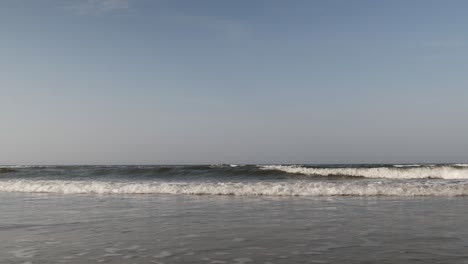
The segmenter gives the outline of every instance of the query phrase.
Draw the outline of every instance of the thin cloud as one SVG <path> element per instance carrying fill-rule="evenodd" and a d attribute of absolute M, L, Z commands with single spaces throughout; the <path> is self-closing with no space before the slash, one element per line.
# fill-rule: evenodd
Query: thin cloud
<path fill-rule="evenodd" d="M 71 10 L 81 15 L 98 15 L 100 14 L 114 11 L 125 10 L 130 8 L 129 0 L 79 0 L 81 1 L 76 1 L 72 4 L 65 7 L 66 9 Z"/>
<path fill-rule="evenodd" d="M 228 39 L 233 41 L 240 40 L 245 38 L 249 36 L 249 31 L 247 27 L 242 23 L 238 21 L 224 18 L 210 16 L 190 15 L 184 15 L 179 14 L 175 15 L 167 16 L 164 18 L 171 21 L 175 23 L 194 26 L 215 32 L 215 33 L 223 36 Z"/>
<path fill-rule="evenodd" d="M 467 44 L 463 42 L 458 40 L 445 40 L 443 41 L 435 41 L 425 42 L 424 45 L 425 47 L 443 49 L 450 49 L 461 48 L 465 46 Z"/>

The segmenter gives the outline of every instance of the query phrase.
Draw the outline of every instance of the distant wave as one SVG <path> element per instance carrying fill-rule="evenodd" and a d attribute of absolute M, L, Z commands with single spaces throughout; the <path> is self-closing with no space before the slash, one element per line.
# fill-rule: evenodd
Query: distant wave
<path fill-rule="evenodd" d="M 137 166 L 6 166 L 0 167 L 0 172 L 3 178 L 9 177 L 20 178 L 42 178 L 55 179 L 86 178 L 90 179 L 103 178 L 126 178 L 134 179 L 138 178 L 153 179 L 194 178 L 231 178 L 235 177 L 240 178 L 267 178 L 288 174 L 280 171 L 271 171 L 261 170 L 258 166 L 249 165 L 219 164 L 217 165 L 183 165 Z M 11 172 L 19 172 L 14 174 L 8 174 Z"/>
<path fill-rule="evenodd" d="M 0 174 L 5 173 L 10 173 L 15 172 L 15 170 L 10 168 L 2 167 L 0 167 Z"/>
<path fill-rule="evenodd" d="M 393 167 L 401 168 L 408 167 L 421 167 L 421 165 L 417 164 L 405 164 L 401 165 L 393 165 Z"/>
<path fill-rule="evenodd" d="M 148 182 L 73 181 L 51 180 L 5 180 L 0 182 L 0 191 L 7 192 L 46 193 L 71 194 L 180 194 L 203 195 L 242 195 L 295 196 L 464 196 L 468 195 L 468 182 L 452 182 L 432 180 L 407 182 L 395 181 L 297 181 L 271 182 L 243 182 L 239 183 L 223 182 L 216 183 L 202 182 L 178 183 L 152 181 Z"/>
<path fill-rule="evenodd" d="M 0 168 L 39 168 L 56 167 L 60 167 L 58 166 L 42 165 L 0 165 Z"/>
<path fill-rule="evenodd" d="M 427 178 L 450 179 L 468 179 L 468 164 L 433 165 L 421 164 L 371 165 L 255 165 L 214 164 L 214 165 L 157 166 L 38 166 L 0 166 L 1 178 L 6 179 L 31 178 L 53 180 L 70 180 L 74 178 L 99 179 L 111 178 L 128 179 L 199 179 L 204 178 L 224 180 L 235 179 L 243 179 L 247 180 L 256 179 L 266 180 L 271 179 L 303 179 L 309 176 L 330 177 L 346 177 L 401 179 L 423 179 Z"/>
<path fill-rule="evenodd" d="M 394 167 L 373 167 L 369 168 L 359 167 L 354 168 L 350 167 L 342 168 L 315 168 L 300 166 L 272 165 L 259 166 L 262 170 L 279 171 L 290 173 L 320 176 L 343 176 L 354 177 L 377 178 L 400 179 L 420 179 L 429 178 L 452 179 L 468 179 L 468 168 L 464 168 L 460 166 L 444 166 Z"/>

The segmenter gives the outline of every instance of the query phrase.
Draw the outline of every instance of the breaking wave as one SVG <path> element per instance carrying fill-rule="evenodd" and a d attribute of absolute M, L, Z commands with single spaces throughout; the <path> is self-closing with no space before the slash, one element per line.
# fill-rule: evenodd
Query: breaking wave
<path fill-rule="evenodd" d="M 423 179 L 428 178 L 451 179 L 468 179 L 468 168 L 465 168 L 459 164 L 451 166 L 425 166 L 395 167 L 400 165 L 396 165 L 392 167 L 370 167 L 368 168 L 364 167 L 326 168 L 316 168 L 300 166 L 272 165 L 267 165 L 259 167 L 263 170 L 280 171 L 288 173 L 321 176 L 343 176 L 354 177 L 377 178 L 400 179 Z"/>
<path fill-rule="evenodd" d="M 408 167 L 420 167 L 423 165 L 415 164 L 405 164 L 401 165 L 393 165 L 393 167 L 401 168 Z"/>
<path fill-rule="evenodd" d="M 251 195 L 286 196 L 464 196 L 468 195 L 468 182 L 453 181 L 455 182 L 431 180 L 409 182 L 389 181 L 314 181 L 254 182 L 241 182 L 237 183 L 225 182 L 214 183 L 206 182 L 175 183 L 167 182 L 112 182 L 94 181 L 30 180 L 7 180 L 0 182 L 0 191 L 7 192 L 48 193 L 71 194 L 180 194 L 203 195 L 238 195 L 242 196 Z"/>

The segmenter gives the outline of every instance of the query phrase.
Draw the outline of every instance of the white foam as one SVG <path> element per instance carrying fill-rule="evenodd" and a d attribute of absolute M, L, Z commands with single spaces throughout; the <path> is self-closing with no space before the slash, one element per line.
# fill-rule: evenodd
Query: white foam
<path fill-rule="evenodd" d="M 162 251 L 158 254 L 153 256 L 155 258 L 165 258 L 173 255 L 173 254 L 167 251 Z"/>
<path fill-rule="evenodd" d="M 393 165 L 393 167 L 401 168 L 408 167 L 421 167 L 421 165 L 417 164 L 405 164 L 401 165 Z"/>
<path fill-rule="evenodd" d="M 37 253 L 37 251 L 33 249 L 29 249 L 25 248 L 27 249 L 22 249 L 11 251 L 9 252 L 12 253 L 15 257 L 20 258 L 33 258 Z"/>
<path fill-rule="evenodd" d="M 245 166 L 246 165 L 234 164 L 212 164 L 208 166 L 211 168 L 218 168 L 233 167 Z"/>
<path fill-rule="evenodd" d="M 426 180 L 412 181 L 364 180 L 330 181 L 292 181 L 270 182 L 263 181 L 259 182 L 224 182 L 220 183 L 208 182 L 177 183 L 171 182 L 120 182 L 86 181 L 40 180 L 2 180 L 0 184 L 0 192 L 27 192 L 71 194 L 187 194 L 202 195 L 206 194 L 213 195 L 259 195 L 282 196 L 464 196 L 468 195 L 468 181 Z"/>
<path fill-rule="evenodd" d="M 50 167 L 52 166 L 44 165 L 0 165 L 0 168 L 45 168 Z"/>
<path fill-rule="evenodd" d="M 265 166 L 260 166 L 261 169 L 266 170 L 277 170 L 289 173 L 294 173 L 307 175 L 326 176 L 342 175 L 344 176 L 374 178 L 405 179 L 441 178 L 442 179 L 468 179 L 468 169 L 458 168 L 449 166 L 429 167 L 414 167 L 398 168 L 388 167 L 362 168 L 313 168 L 298 166 L 270 165 Z"/>

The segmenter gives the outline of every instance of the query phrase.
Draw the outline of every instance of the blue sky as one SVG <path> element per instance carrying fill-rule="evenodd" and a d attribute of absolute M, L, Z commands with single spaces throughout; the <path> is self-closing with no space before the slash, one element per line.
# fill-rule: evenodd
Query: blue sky
<path fill-rule="evenodd" d="M 377 163 L 410 162 L 467 162 L 468 108 L 468 3 L 464 1 L 271 1 L 83 0 L 7 0 L 0 3 L 0 164 L 161 164 L 218 163 Z"/>

